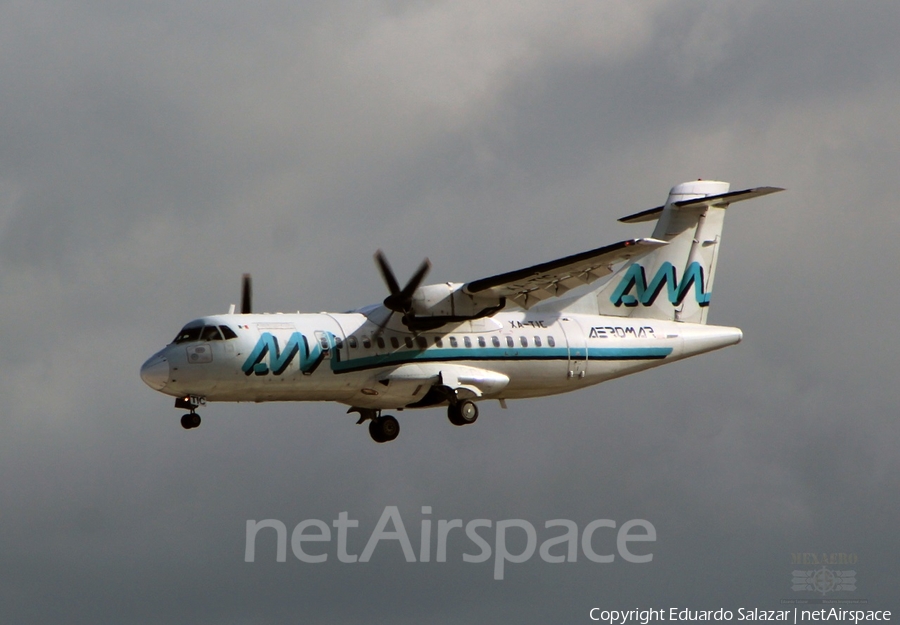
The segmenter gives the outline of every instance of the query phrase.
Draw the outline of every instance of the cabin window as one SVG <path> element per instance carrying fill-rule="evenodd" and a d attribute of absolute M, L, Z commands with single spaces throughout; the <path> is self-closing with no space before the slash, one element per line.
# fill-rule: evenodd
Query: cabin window
<path fill-rule="evenodd" d="M 407 348 L 411 348 L 413 347 L 413 343 L 412 338 L 407 336 L 408 337 L 404 337 L 404 341 Z"/>
<path fill-rule="evenodd" d="M 541 339 L 540 336 L 535 335 L 534 338 L 534 345 L 537 347 L 541 347 L 542 345 Z"/>
<path fill-rule="evenodd" d="M 513 337 L 511 336 L 506 336 L 506 339 L 507 347 L 512 348 L 515 346 Z"/>
<path fill-rule="evenodd" d="M 370 340 L 368 336 L 364 336 L 362 339 L 362 344 L 365 349 L 370 349 L 372 345 Z"/>
<path fill-rule="evenodd" d="M 441 337 L 436 337 L 435 336 L 434 341 L 435 346 L 439 348 L 443 347 L 443 341 Z"/>
<path fill-rule="evenodd" d="M 238 338 L 237 337 L 236 333 L 228 326 L 223 325 L 218 327 L 226 340 L 234 339 Z"/>
<path fill-rule="evenodd" d="M 340 351 L 343 347 L 343 341 L 341 338 L 335 337 L 335 348 Z"/>
<path fill-rule="evenodd" d="M 391 344 L 394 349 L 399 348 L 400 345 L 398 337 L 394 336 L 390 337 Z"/>
<path fill-rule="evenodd" d="M 458 346 L 458 342 L 456 337 L 452 335 L 449 339 L 450 346 L 454 348 Z"/>
<path fill-rule="evenodd" d="M 500 342 L 499 337 L 495 336 L 492 336 L 492 343 L 494 347 L 500 347 Z"/>
<path fill-rule="evenodd" d="M 471 339 L 469 336 L 465 336 L 464 339 L 464 344 L 466 348 L 468 348 L 472 347 Z"/>
<path fill-rule="evenodd" d="M 357 348 L 358 346 L 357 338 L 355 336 L 351 335 L 348 339 L 348 343 L 350 348 Z"/>
<path fill-rule="evenodd" d="M 548 336 L 547 339 L 547 343 L 549 347 L 554 347 L 556 346 L 555 339 L 553 336 Z"/>
<path fill-rule="evenodd" d="M 523 336 L 521 336 L 520 339 L 520 343 L 522 347 L 528 347 L 528 341 L 527 337 Z"/>
<path fill-rule="evenodd" d="M 376 343 L 378 347 L 382 349 L 385 348 L 385 342 L 383 337 L 379 335 L 376 339 Z"/>
<path fill-rule="evenodd" d="M 481 336 L 477 337 L 479 347 L 486 347 L 486 342 L 485 337 Z"/>
<path fill-rule="evenodd" d="M 417 338 L 416 336 L 416 342 L 419 348 L 423 349 L 427 349 L 428 345 L 426 337 L 422 336 L 418 336 Z"/>

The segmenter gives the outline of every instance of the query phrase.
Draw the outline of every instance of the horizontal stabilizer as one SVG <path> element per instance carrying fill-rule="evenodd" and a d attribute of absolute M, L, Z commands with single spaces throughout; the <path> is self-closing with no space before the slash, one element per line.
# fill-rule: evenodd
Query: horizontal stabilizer
<path fill-rule="evenodd" d="M 673 206 L 680 208 L 707 208 L 712 207 L 725 208 L 731 203 L 759 197 L 784 190 L 783 188 L 771 187 L 757 187 L 749 189 L 693 199 L 674 202 Z M 658 219 L 665 206 L 659 206 L 654 208 L 639 212 L 619 219 L 618 221 L 624 223 L 637 223 L 651 221 Z"/>
<path fill-rule="evenodd" d="M 629 240 L 503 274 L 470 282 L 464 286 L 464 291 L 472 295 L 489 292 L 496 296 L 504 297 L 527 309 L 543 300 L 561 295 L 574 288 L 591 283 L 611 273 L 613 265 L 641 255 L 667 243 L 649 237 Z"/>

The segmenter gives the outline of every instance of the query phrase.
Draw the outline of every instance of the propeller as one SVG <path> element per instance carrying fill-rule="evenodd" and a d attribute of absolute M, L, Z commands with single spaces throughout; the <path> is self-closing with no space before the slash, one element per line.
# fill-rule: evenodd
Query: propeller
<path fill-rule="evenodd" d="M 241 305 L 240 314 L 250 314 L 252 311 L 252 286 L 251 275 L 248 273 L 244 273 L 242 279 Z"/>
<path fill-rule="evenodd" d="M 377 250 L 374 256 L 375 260 L 390 293 L 383 301 L 384 306 L 393 312 L 380 325 L 378 330 L 379 334 L 387 324 L 394 311 L 404 314 L 403 321 L 408 327 L 412 326 L 414 319 L 412 312 L 412 306 L 413 296 L 431 267 L 430 261 L 426 258 L 415 273 L 409 280 L 405 286 L 401 289 L 393 271 L 390 266 L 382 250 Z"/>

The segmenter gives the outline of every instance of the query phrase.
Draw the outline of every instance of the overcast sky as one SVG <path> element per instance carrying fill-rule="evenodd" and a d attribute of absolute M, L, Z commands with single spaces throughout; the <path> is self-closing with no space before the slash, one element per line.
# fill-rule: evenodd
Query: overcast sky
<path fill-rule="evenodd" d="M 406 2 L 0 2 L 0 379 L 0 621 L 20 623 L 587 623 L 589 609 L 782 607 L 785 600 L 867 599 L 870 608 L 900 609 L 897 346 L 900 123 L 900 7 L 894 2 Z M 137 369 L 188 321 L 238 302 L 241 272 L 253 272 L 258 311 L 345 310 L 382 300 L 386 290 L 371 260 L 374 249 L 384 248 L 402 280 L 428 255 L 434 282 L 472 280 L 637 236 L 649 236 L 650 224 L 620 225 L 616 218 L 663 203 L 671 185 L 697 178 L 727 180 L 736 189 L 773 184 L 789 191 L 735 206 L 728 215 L 709 322 L 742 327 L 745 341 L 736 347 L 567 395 L 483 406 L 475 427 L 453 428 L 441 409 L 401 413 L 401 437 L 378 446 L 339 404 L 216 404 L 204 408 L 202 428 L 184 432 L 170 399 L 143 385 Z M 575 562 L 507 564 L 503 581 L 494 579 L 494 562 L 464 563 L 478 549 L 461 535 L 451 535 L 446 563 L 407 563 L 397 540 L 381 543 L 368 563 L 340 563 L 334 543 L 308 551 L 330 554 L 326 563 L 276 562 L 275 534 L 259 534 L 255 563 L 244 562 L 246 520 L 278 519 L 291 529 L 303 520 L 357 519 L 347 549 L 358 555 L 387 506 L 397 506 L 417 553 L 423 505 L 434 519 L 527 519 L 542 540 L 555 534 L 543 522 L 646 519 L 656 528 L 657 542 L 632 545 L 654 558 L 647 564 Z M 819 594 L 792 591 L 792 575 L 796 554 L 835 554 L 854 559 L 831 570 L 856 570 L 857 590 Z M 594 545 L 614 550 L 614 538 L 598 529 Z M 511 552 L 524 548 L 524 533 L 510 529 Z"/>

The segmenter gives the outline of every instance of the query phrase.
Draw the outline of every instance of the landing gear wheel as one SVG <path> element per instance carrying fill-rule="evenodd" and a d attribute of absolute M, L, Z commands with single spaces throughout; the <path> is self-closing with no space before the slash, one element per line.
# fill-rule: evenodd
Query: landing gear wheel
<path fill-rule="evenodd" d="M 448 419 L 453 425 L 460 426 L 467 425 L 473 423 L 477 420 L 479 412 L 476 404 L 469 400 L 464 400 L 448 407 Z"/>
<path fill-rule="evenodd" d="M 466 425 L 474 423 L 477 419 L 479 415 L 479 411 L 477 405 L 473 402 L 469 400 L 464 400 L 458 404 L 459 413 L 461 421 Z"/>
<path fill-rule="evenodd" d="M 382 443 L 391 441 L 397 438 L 400 429 L 398 421 L 392 415 L 386 415 L 372 419 L 369 425 L 369 431 L 370 435 L 375 442 Z"/>
<path fill-rule="evenodd" d="M 370 421 L 369 428 L 369 432 L 371 437 L 375 442 L 380 443 L 386 442 L 386 439 L 383 438 L 379 421 L 379 418 L 374 418 Z"/>
<path fill-rule="evenodd" d="M 396 439 L 399 434 L 400 428 L 399 423 L 396 418 L 390 415 L 387 415 L 380 417 L 382 434 L 386 442 Z"/>
<path fill-rule="evenodd" d="M 465 425 L 459 413 L 459 405 L 449 405 L 447 415 L 448 419 L 452 424 L 456 426 L 460 426 Z"/>
<path fill-rule="evenodd" d="M 187 430 L 195 428 L 199 426 L 201 422 L 201 419 L 199 415 L 195 413 L 189 413 L 181 416 L 181 424 L 183 428 Z"/>

